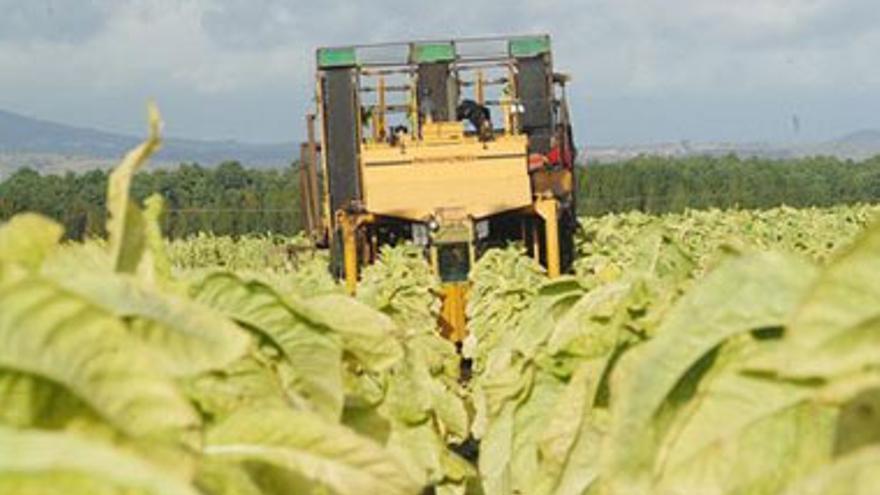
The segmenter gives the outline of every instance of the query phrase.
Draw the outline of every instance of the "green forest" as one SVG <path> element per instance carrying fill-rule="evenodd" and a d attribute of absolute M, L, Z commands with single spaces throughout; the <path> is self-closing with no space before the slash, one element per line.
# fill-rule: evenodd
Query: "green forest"
<path fill-rule="evenodd" d="M 156 192 L 165 197 L 164 233 L 171 238 L 179 238 L 203 232 L 234 236 L 252 233 L 294 234 L 299 230 L 298 177 L 295 168 L 275 169 L 247 169 L 237 162 L 228 162 L 209 168 L 193 164 L 184 164 L 173 170 L 161 169 L 136 174 L 131 193 L 138 202 Z M 0 222 L 21 211 L 37 211 L 64 223 L 68 238 L 79 239 L 103 235 L 106 221 L 106 197 L 108 172 L 95 170 L 80 174 L 43 175 L 26 168 L 17 171 L 0 184 Z"/>
<path fill-rule="evenodd" d="M 827 157 L 781 160 L 731 157 L 668 158 L 647 156 L 620 163 L 591 165 L 581 169 L 578 178 L 578 207 L 582 214 L 591 216 L 636 210 L 651 213 L 679 212 L 688 209 L 766 209 L 784 205 L 801 207 L 880 202 L 880 156 L 860 163 Z M 163 228 L 168 237 L 179 238 L 202 232 L 236 236 L 249 233 L 293 234 L 301 227 L 298 200 L 299 184 L 296 169 L 249 169 L 236 162 L 226 162 L 214 168 L 185 163 L 174 170 L 160 169 L 137 174 L 133 186 L 133 195 L 139 200 L 158 192 L 167 199 Z M 23 167 L 0 184 L 0 222 L 21 211 L 38 211 L 64 223 L 69 237 L 76 239 L 104 235 L 107 172 L 99 170 L 78 174 L 44 175 Z"/>
<path fill-rule="evenodd" d="M 803 207 L 880 202 L 880 156 L 861 162 L 825 157 L 779 160 L 751 158 L 745 159 L 731 155 L 720 157 L 667 158 L 646 156 L 621 163 L 588 167 L 579 177 L 579 209 L 582 214 L 593 216 L 614 212 L 639 211 L 656 214 L 681 212 L 686 209 L 766 209 L 780 206 Z"/>

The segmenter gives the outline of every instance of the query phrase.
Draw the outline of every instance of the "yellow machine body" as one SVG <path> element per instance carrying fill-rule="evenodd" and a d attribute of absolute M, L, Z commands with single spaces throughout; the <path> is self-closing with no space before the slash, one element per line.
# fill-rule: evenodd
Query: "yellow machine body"
<path fill-rule="evenodd" d="M 566 269 L 565 247 L 572 246 L 575 179 L 572 166 L 573 156 L 564 93 L 564 76 L 552 73 L 548 36 L 529 36 L 498 39 L 461 40 L 318 49 L 317 113 L 307 117 L 309 141 L 301 147 L 301 181 L 303 219 L 312 238 L 330 247 L 333 270 L 354 294 L 362 266 L 375 260 L 382 245 L 403 240 L 424 247 L 425 255 L 441 281 L 442 308 L 439 325 L 443 335 L 458 343 L 467 336 L 466 310 L 470 271 L 485 248 L 519 241 L 555 278 Z M 466 56 L 468 44 L 503 43 L 504 50 L 492 56 Z M 406 59 L 369 61 L 368 51 L 404 48 L 409 54 Z M 557 160 L 561 141 L 572 158 L 565 164 L 550 163 L 548 150 L 554 141 Z M 492 120 L 489 107 L 500 110 Z"/>

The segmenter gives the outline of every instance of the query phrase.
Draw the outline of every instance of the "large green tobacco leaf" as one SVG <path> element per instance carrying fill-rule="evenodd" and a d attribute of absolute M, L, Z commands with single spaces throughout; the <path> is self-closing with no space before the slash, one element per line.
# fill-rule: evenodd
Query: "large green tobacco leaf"
<path fill-rule="evenodd" d="M 794 407 L 806 401 L 810 396 L 811 388 L 745 376 L 733 372 L 725 372 L 714 378 L 706 378 L 712 382 L 697 392 L 694 398 L 694 407 L 680 414 L 678 429 L 662 446 L 666 452 L 664 462 L 668 469 L 673 469 L 712 455 L 726 443 L 733 441 L 747 428 L 765 418 Z M 724 428 L 719 428 L 718 424 L 724 424 Z"/>
<path fill-rule="evenodd" d="M 129 331 L 154 352 L 156 362 L 175 375 L 187 376 L 222 367 L 241 357 L 246 351 L 248 342 L 247 335 L 235 323 L 208 307 L 171 291 L 161 291 L 128 274 L 119 274 L 89 266 L 75 265 L 76 250 L 46 260 L 41 273 L 61 288 L 86 300 L 91 304 L 112 315 L 129 320 Z"/>
<path fill-rule="evenodd" d="M 425 259 L 422 247 L 408 245 L 383 247 L 378 261 L 364 269 L 357 291 L 357 298 L 362 301 L 390 316 L 406 331 L 419 334 L 435 334 L 440 309 L 439 280 Z"/>
<path fill-rule="evenodd" d="M 862 448 L 880 444 L 880 386 L 876 382 L 870 386 L 861 385 L 860 389 L 844 402 L 835 405 L 840 408 L 838 421 L 836 425 L 834 451 L 835 455 L 841 456 Z M 822 401 L 821 395 L 818 400 Z"/>
<path fill-rule="evenodd" d="M 344 390 L 342 378 L 342 354 L 341 339 L 335 337 L 328 329 L 311 324 L 296 314 L 272 288 L 260 282 L 244 280 L 232 273 L 216 273 L 208 276 L 193 288 L 196 299 L 267 337 L 279 348 L 289 363 L 293 374 L 293 388 L 312 405 L 314 409 L 329 419 L 338 420 L 341 416 L 344 400 Z"/>
<path fill-rule="evenodd" d="M 71 434 L 51 433 L 25 430 L 21 431 L 0 427 L 0 493 L 7 495 L 62 495 L 71 494 L 122 495 L 126 494 L 181 495 L 199 495 L 188 482 L 132 454 L 109 445 L 88 440 Z"/>
<path fill-rule="evenodd" d="M 480 445 L 479 470 L 483 491 L 486 495 L 508 495 L 512 493 L 512 479 L 510 461 L 513 451 L 514 429 L 514 412 L 517 404 L 511 401 L 505 403 L 490 423 L 483 436 Z"/>
<path fill-rule="evenodd" d="M 565 386 L 549 373 L 535 370 L 531 365 L 520 383 L 512 386 L 506 399 L 498 403 L 487 405 L 488 425 L 482 439 L 479 466 L 484 492 L 488 495 L 500 495 L 527 491 L 538 465 L 538 443 L 545 428 L 558 398 Z M 485 392 L 491 402 L 500 400 L 492 397 L 498 392 L 489 387 Z"/>
<path fill-rule="evenodd" d="M 242 462 L 264 464 L 288 471 L 312 481 L 315 485 L 324 486 L 341 495 L 372 493 L 394 495 L 419 493 L 420 485 L 409 477 L 400 462 L 382 447 L 342 426 L 328 422 L 311 413 L 286 409 L 270 409 L 243 410 L 228 418 L 208 432 L 205 453 L 211 457 Z"/>
<path fill-rule="evenodd" d="M 209 457 L 201 460 L 194 484 L 203 492 L 210 495 L 266 495 L 251 476 L 247 469 L 237 462 L 226 462 Z"/>
<path fill-rule="evenodd" d="M 518 406 L 514 413 L 514 433 L 510 463 L 512 486 L 515 492 L 523 492 L 530 486 L 534 473 L 538 470 L 539 456 L 539 444 L 545 429 L 552 418 L 552 412 L 565 388 L 565 384 L 549 373 L 542 371 L 537 371 L 531 389 L 528 394 Z"/>
<path fill-rule="evenodd" d="M 880 366 L 880 339 L 878 331 L 880 327 L 880 279 L 876 275 L 880 270 L 880 226 L 875 226 L 821 271 L 789 323 L 783 344 L 777 352 L 756 359 L 749 367 L 759 369 L 771 369 L 784 376 L 797 379 L 818 378 L 826 379 L 851 374 L 870 366 Z"/>
<path fill-rule="evenodd" d="M 255 408 L 296 407 L 308 408 L 309 404 L 301 400 L 286 387 L 283 377 L 284 371 L 290 365 L 274 359 L 260 348 L 251 350 L 249 355 L 227 366 L 222 370 L 199 375 L 185 382 L 187 395 L 197 404 L 199 410 L 212 421 L 220 420 L 241 409 Z"/>
<path fill-rule="evenodd" d="M 294 311 L 312 324 L 324 328 L 341 337 L 345 351 L 353 355 L 365 368 L 376 371 L 385 371 L 403 359 L 403 349 L 398 339 L 400 331 L 389 317 L 352 298 L 343 295 L 329 294 L 302 300 L 289 298 L 287 302 Z"/>
<path fill-rule="evenodd" d="M 880 298 L 880 278 L 875 275 L 880 272 L 880 225 L 867 231 L 860 239 L 826 267 L 819 275 L 790 324 L 792 337 L 800 342 L 818 347 L 823 340 L 831 338 L 870 319 L 877 317 L 880 313 L 877 303 Z"/>
<path fill-rule="evenodd" d="M 160 147 L 159 129 L 162 122 L 157 107 L 151 103 L 148 107 L 148 138 L 140 145 L 128 153 L 121 164 L 111 173 L 108 181 L 107 208 L 110 215 L 106 226 L 109 238 L 109 247 L 114 269 L 119 272 L 134 273 L 140 263 L 148 241 L 143 213 L 131 199 L 130 188 L 134 175 Z"/>
<path fill-rule="evenodd" d="M 467 313 L 469 333 L 462 350 L 464 357 L 473 359 L 474 372 L 478 374 L 487 366 L 488 354 L 500 346 L 508 330 L 521 327 L 520 321 L 526 310 L 532 303 L 538 289 L 546 279 L 539 264 L 514 246 L 503 250 L 493 249 L 484 254 L 471 271 L 470 278 L 473 282 L 468 297 Z"/>
<path fill-rule="evenodd" d="M 19 263 L 32 269 L 38 267 L 45 257 L 56 248 L 63 234 L 63 228 L 55 222 L 38 214 L 26 213 L 14 217 L 0 227 L 0 262 L 6 262 Z"/>
<path fill-rule="evenodd" d="M 876 494 L 880 483 L 880 447 L 875 446 L 862 449 L 839 459 L 816 470 L 801 480 L 791 485 L 784 491 L 784 495 L 871 495 Z"/>
<path fill-rule="evenodd" d="M 473 435 L 477 438 L 482 438 L 487 430 L 498 418 L 507 405 L 519 401 L 528 392 L 534 377 L 535 367 L 521 360 L 512 363 L 508 355 L 508 359 L 499 359 L 490 363 L 493 367 L 488 369 L 486 374 L 480 376 L 472 386 L 472 398 L 476 412 L 471 428 Z"/>
<path fill-rule="evenodd" d="M 552 355 L 563 354 L 589 359 L 608 355 L 617 345 L 618 337 L 616 329 L 611 326 L 612 320 L 620 309 L 620 304 L 631 292 L 632 284 L 624 282 L 616 282 L 599 287 L 585 294 L 557 323 L 547 343 L 547 352 Z"/>
<path fill-rule="evenodd" d="M 543 284 L 540 288 L 534 300 L 528 309 L 524 313 L 520 321 L 520 328 L 513 332 L 508 332 L 502 339 L 509 341 L 514 352 L 529 359 L 534 358 L 545 351 L 546 343 L 554 331 L 557 324 L 581 298 L 585 294 L 583 289 L 574 278 L 563 278 Z"/>
<path fill-rule="evenodd" d="M 546 283 L 535 291 L 536 297 L 518 318 L 521 326 L 515 331 L 498 333 L 491 345 L 478 341 L 484 361 L 472 386 L 476 411 L 471 430 L 477 438 L 486 435 L 496 437 L 489 441 L 506 445 L 509 441 L 496 438 L 503 431 L 494 424 L 499 419 L 498 412 L 506 409 L 509 402 L 515 404 L 515 420 L 510 439 L 513 451 L 500 450 L 497 458 L 487 463 L 485 469 L 491 469 L 500 480 L 487 479 L 487 473 L 483 474 L 485 490 L 493 494 L 497 486 L 517 488 L 527 484 L 522 478 L 533 470 L 537 451 L 536 444 L 539 424 L 562 387 L 552 363 L 545 367 L 545 343 L 553 331 L 557 322 L 583 294 L 583 288 L 570 277 Z M 513 480 L 504 481 L 512 468 L 515 472 Z M 517 466 L 498 468 L 509 463 Z M 485 468 L 481 457 L 481 471 Z"/>
<path fill-rule="evenodd" d="M 449 488 L 456 486 L 463 486 L 466 479 L 474 476 L 475 472 L 471 465 L 447 448 L 446 444 L 431 422 L 424 422 L 417 424 L 407 424 L 400 422 L 393 422 L 386 443 L 385 448 L 398 459 L 402 460 L 401 465 L 411 479 L 420 480 L 420 484 L 429 484 L 433 486 L 444 484 Z"/>
<path fill-rule="evenodd" d="M 715 376 L 708 377 L 691 402 L 677 414 L 662 447 L 661 460 L 655 470 L 660 479 L 654 491 L 658 493 L 671 493 L 682 490 L 693 493 L 717 493 L 770 494 L 777 493 L 787 481 L 811 472 L 830 458 L 833 445 L 836 410 L 808 402 L 811 390 L 807 387 L 743 376 L 736 372 L 736 366 L 729 366 Z"/>
<path fill-rule="evenodd" d="M 467 409 L 465 397 L 463 398 L 457 383 L 434 375 L 431 382 L 430 389 L 432 396 L 432 407 L 438 431 L 447 442 L 459 443 L 465 440 L 468 436 L 470 428 L 470 420 Z"/>
<path fill-rule="evenodd" d="M 539 461 L 537 469 L 532 473 L 531 488 L 526 492 L 535 494 L 578 495 L 584 493 L 595 481 L 599 473 L 599 447 L 601 443 L 601 433 L 596 424 L 595 411 L 591 408 L 604 364 L 601 360 L 586 361 L 574 374 L 552 409 L 539 441 Z"/>
<path fill-rule="evenodd" d="M 384 441 L 387 448 L 408 461 L 406 465 L 413 478 L 426 480 L 432 483 L 446 483 L 448 488 L 456 484 L 462 484 L 465 478 L 474 473 L 463 461 L 447 449 L 447 443 L 460 443 L 467 437 L 469 424 L 467 411 L 463 399 L 459 395 L 459 386 L 447 368 L 449 358 L 455 355 L 454 347 L 435 334 L 415 334 L 402 339 L 406 357 L 385 374 L 387 386 L 384 399 L 378 406 L 378 413 L 388 420 L 389 435 Z"/>
<path fill-rule="evenodd" d="M 625 356 L 615 372 L 612 407 L 613 419 L 603 455 L 604 471 L 617 491 L 633 491 L 644 485 L 651 470 L 659 432 L 652 429 L 652 420 L 668 396 L 688 371 L 705 355 L 731 337 L 757 329 L 781 326 L 813 278 L 815 269 L 796 258 L 770 253 L 763 253 L 736 258 L 716 269 L 681 299 L 669 313 L 658 330 L 656 338 Z"/>
<path fill-rule="evenodd" d="M 152 436 L 177 435 L 198 426 L 197 417 L 185 399 L 180 395 L 173 382 L 152 363 L 152 354 L 144 352 L 119 320 L 92 304 L 35 275 L 28 275 L 0 285 L 0 367 L 22 374 L 29 374 L 55 383 L 87 405 L 118 430 L 136 436 Z"/>
<path fill-rule="evenodd" d="M 658 227 L 654 227 L 643 234 L 641 239 L 636 243 L 632 270 L 643 273 L 651 274 L 659 279 L 668 279 L 673 282 L 680 282 L 688 278 L 695 268 L 694 262 L 684 251 L 678 243 L 671 239 L 664 229 Z"/>
<path fill-rule="evenodd" d="M 66 391 L 63 386 L 30 374 L 16 372 L 6 369 L 0 371 L 0 395 L 2 402 L 0 409 L 0 423 L 19 428 L 31 428 L 58 429 L 66 426 L 73 420 L 85 421 L 92 420 L 100 422 L 83 402 Z"/>
<path fill-rule="evenodd" d="M 822 339 L 819 345 L 800 348 L 796 332 L 792 332 L 792 340 L 786 340 L 778 347 L 780 354 L 775 353 L 762 359 L 765 363 L 769 358 L 783 366 L 776 370 L 783 376 L 798 378 L 816 378 L 829 379 L 836 378 L 849 379 L 870 368 L 880 368 L 880 313 L 857 324 L 843 332 Z"/>
<path fill-rule="evenodd" d="M 144 253 L 145 257 L 149 258 L 148 262 L 142 263 L 141 267 L 147 266 L 146 275 L 158 282 L 171 280 L 171 264 L 165 246 L 165 242 L 162 236 L 160 220 L 163 212 L 164 204 L 162 196 L 158 194 L 153 194 L 144 201 L 145 207 L 143 212 L 144 222 L 144 230 L 146 249 Z"/>
<path fill-rule="evenodd" d="M 434 357 L 430 354 L 437 349 L 424 336 L 408 339 L 405 345 L 406 353 L 405 358 L 391 370 L 384 407 L 387 413 L 402 422 L 410 424 L 422 423 L 427 420 L 433 412 L 438 413 L 436 418 L 443 429 L 452 433 L 461 442 L 467 434 L 467 414 L 459 397 L 450 389 L 451 384 L 444 380 L 442 375 L 435 375 L 429 365 Z"/>

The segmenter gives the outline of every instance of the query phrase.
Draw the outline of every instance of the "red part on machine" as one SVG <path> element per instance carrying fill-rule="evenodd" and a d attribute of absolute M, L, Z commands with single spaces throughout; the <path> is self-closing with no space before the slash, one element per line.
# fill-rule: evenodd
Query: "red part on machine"
<path fill-rule="evenodd" d="M 528 167 L 529 171 L 533 171 L 538 170 L 544 167 L 548 162 L 547 157 L 540 153 L 531 153 L 528 157 Z"/>
<path fill-rule="evenodd" d="M 574 162 L 574 151 L 569 138 L 567 136 L 562 142 L 562 146 L 555 144 L 551 149 L 548 155 L 548 159 L 551 164 L 560 164 L 567 169 L 572 169 Z"/>
<path fill-rule="evenodd" d="M 528 161 L 530 171 L 539 169 L 545 166 L 561 166 L 567 169 L 571 169 L 573 165 L 573 155 L 569 147 L 562 148 L 558 145 L 554 145 L 546 155 L 535 153 L 530 154 Z"/>

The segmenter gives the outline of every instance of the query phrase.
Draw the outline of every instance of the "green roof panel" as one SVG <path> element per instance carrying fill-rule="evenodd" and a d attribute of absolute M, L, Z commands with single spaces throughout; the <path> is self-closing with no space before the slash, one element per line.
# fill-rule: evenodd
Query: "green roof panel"
<path fill-rule="evenodd" d="M 539 55 L 550 52 L 550 40 L 548 36 L 538 36 L 534 37 L 518 38 L 509 41 L 509 49 L 511 57 L 530 57 Z"/>
<path fill-rule="evenodd" d="M 319 49 L 317 54 L 318 62 L 318 66 L 321 68 L 344 67 L 351 67 L 357 65 L 357 58 L 355 49 L 353 48 L 325 48 Z"/>
<path fill-rule="evenodd" d="M 411 58 L 414 63 L 450 62 L 455 60 L 455 50 L 452 43 L 424 43 L 422 44 L 415 44 L 412 49 Z"/>

